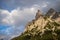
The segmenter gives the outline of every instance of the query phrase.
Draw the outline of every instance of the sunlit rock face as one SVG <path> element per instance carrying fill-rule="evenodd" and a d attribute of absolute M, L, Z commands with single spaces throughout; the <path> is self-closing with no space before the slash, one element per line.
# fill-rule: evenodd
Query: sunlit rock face
<path fill-rule="evenodd" d="M 48 10 L 48 12 L 45 15 L 42 14 L 40 10 L 38 10 L 35 17 L 35 19 L 32 20 L 32 21 L 27 23 L 26 27 L 23 33 L 21 34 L 21 36 L 14 38 L 12 40 L 15 40 L 16 39 L 16 40 L 60 40 L 60 12 L 56 12 L 54 9 L 51 8 L 50 10 Z M 23 39 L 24 37 L 25 39 Z M 26 37 L 26 36 L 28 36 Z M 29 38 L 28 37 L 29 37 Z M 27 38 L 28 38 L 28 39 Z M 38 38 L 38 39 L 37 39 Z"/>
<path fill-rule="evenodd" d="M 60 22 L 60 15 L 59 17 L 60 13 L 55 11 L 55 10 L 51 8 L 52 9 L 48 10 L 48 11 L 44 16 L 39 9 L 37 12 L 34 20 L 34 21 L 29 22 L 27 25 L 25 30 L 27 30 L 31 31 L 32 29 L 37 27 L 37 30 L 43 31 L 45 26 L 45 24 L 46 26 L 49 21 L 52 22 L 57 21 L 55 22 Z M 47 18 L 45 21 L 46 16 Z M 27 28 L 27 26 L 28 26 L 28 27 Z"/>
<path fill-rule="evenodd" d="M 24 30 L 28 30 L 31 31 L 32 29 L 37 27 L 37 30 L 41 30 L 39 29 L 44 28 L 40 26 L 44 25 L 45 21 L 43 16 L 41 12 L 40 11 L 39 9 L 38 12 L 36 14 L 35 18 L 31 23 L 30 21 L 27 25 L 28 27 Z"/>

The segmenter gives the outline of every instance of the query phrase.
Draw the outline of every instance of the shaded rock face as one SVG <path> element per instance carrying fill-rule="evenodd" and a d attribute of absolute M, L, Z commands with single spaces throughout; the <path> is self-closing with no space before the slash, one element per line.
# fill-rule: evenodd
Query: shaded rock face
<path fill-rule="evenodd" d="M 53 16 L 52 19 L 56 19 L 60 17 L 60 12 L 56 12 Z"/>
<path fill-rule="evenodd" d="M 60 12 L 56 12 L 55 10 L 51 8 L 49 11 L 48 9 L 48 11 L 45 16 L 46 16 L 57 21 L 58 22 L 60 22 Z"/>
<path fill-rule="evenodd" d="M 11 39 L 14 40 L 60 40 L 60 21 L 59 23 L 60 19 L 60 12 L 56 12 L 55 10 L 51 8 L 45 15 L 42 14 L 40 10 L 38 10 L 36 14 L 35 19 L 34 19 L 30 22 L 28 22 L 24 31 L 24 33 L 23 33 L 18 37 Z"/>
<path fill-rule="evenodd" d="M 47 11 L 46 16 L 51 17 L 49 16 L 53 16 L 56 12 L 55 10 L 51 8 L 52 9 L 48 10 L 48 13 Z"/>

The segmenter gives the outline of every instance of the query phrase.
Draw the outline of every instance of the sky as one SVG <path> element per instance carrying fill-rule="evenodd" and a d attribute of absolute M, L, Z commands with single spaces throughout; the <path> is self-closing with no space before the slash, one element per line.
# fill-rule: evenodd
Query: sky
<path fill-rule="evenodd" d="M 30 21 L 35 18 L 36 13 L 38 9 L 41 10 L 42 13 L 45 13 L 51 8 L 55 9 L 56 11 L 60 11 L 60 7 L 59 9 L 60 5 L 60 0 L 0 0 L 0 39 L 9 40 L 14 37 L 18 36 L 19 35 L 24 31 L 25 27 L 26 24 Z"/>

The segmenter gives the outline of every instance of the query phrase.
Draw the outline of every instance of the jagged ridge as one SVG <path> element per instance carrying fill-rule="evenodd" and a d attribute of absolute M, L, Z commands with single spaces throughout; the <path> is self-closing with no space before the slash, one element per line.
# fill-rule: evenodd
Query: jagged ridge
<path fill-rule="evenodd" d="M 26 26 L 24 33 L 23 33 L 18 37 L 11 39 L 14 40 L 60 40 L 60 13 L 55 11 L 55 10 L 51 8 L 45 15 L 42 15 L 41 11 L 39 9 L 38 12 L 36 14 L 35 19 L 30 22 L 28 22 L 28 24 Z"/>

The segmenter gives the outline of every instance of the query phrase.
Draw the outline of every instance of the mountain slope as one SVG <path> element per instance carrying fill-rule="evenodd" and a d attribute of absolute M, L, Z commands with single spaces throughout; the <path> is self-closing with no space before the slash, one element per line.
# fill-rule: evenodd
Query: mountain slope
<path fill-rule="evenodd" d="M 60 40 L 60 20 L 59 22 L 60 18 L 60 15 L 59 17 L 60 13 L 56 12 L 55 10 L 51 8 L 45 15 L 42 15 L 41 11 L 39 9 L 38 12 L 36 14 L 35 19 L 30 22 L 28 22 L 28 24 L 26 26 L 24 33 L 23 33 L 18 37 L 13 38 L 12 40 Z M 56 17 L 53 15 L 58 15 Z M 59 19 L 58 20 L 58 18 L 59 18 Z"/>

